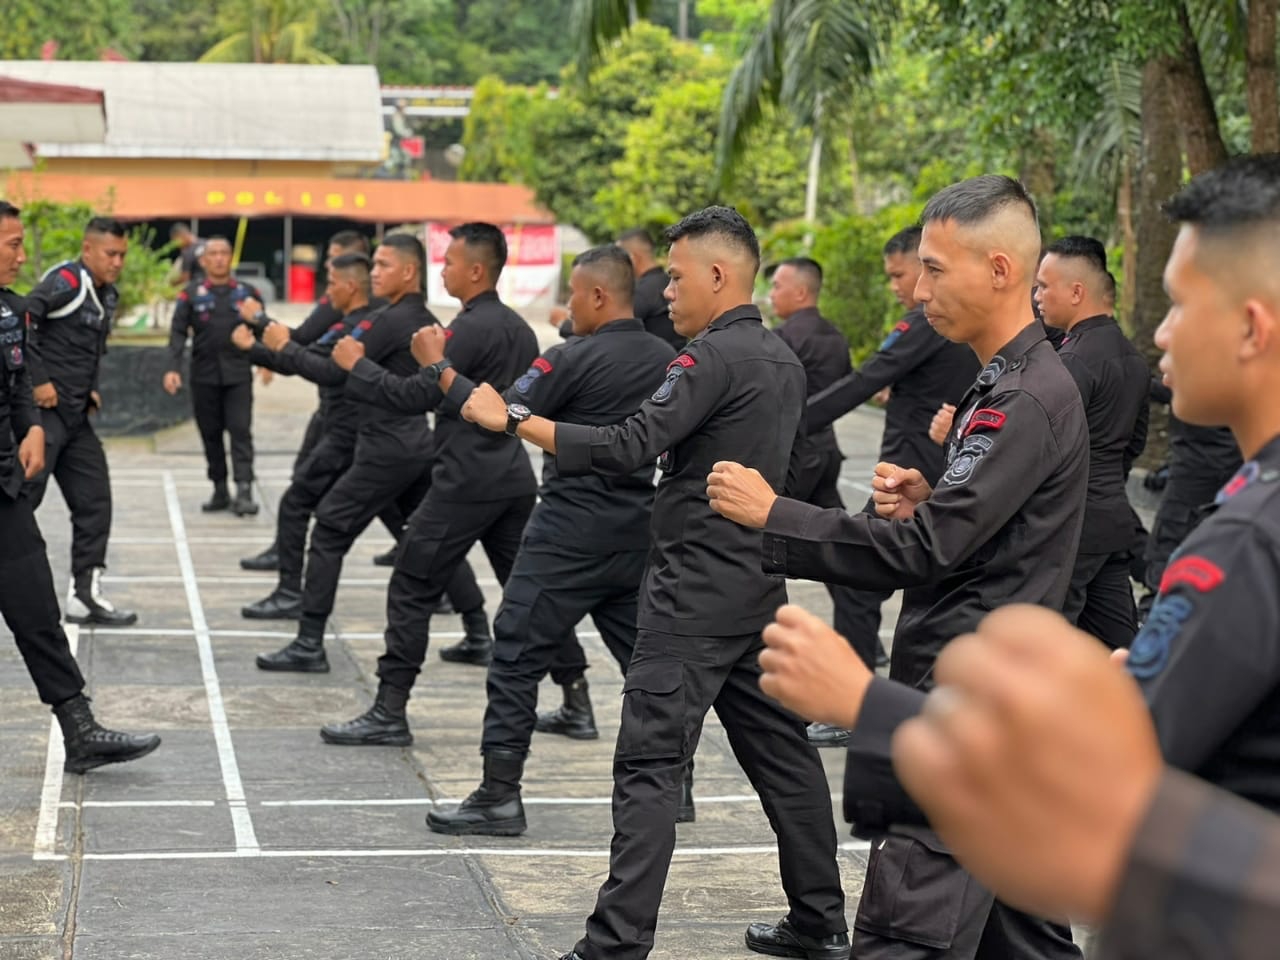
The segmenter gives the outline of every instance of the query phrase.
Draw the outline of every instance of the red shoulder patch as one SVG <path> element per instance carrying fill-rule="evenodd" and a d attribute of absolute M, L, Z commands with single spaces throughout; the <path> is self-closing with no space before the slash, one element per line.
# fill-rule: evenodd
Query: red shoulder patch
<path fill-rule="evenodd" d="M 900 333 L 908 331 L 911 325 L 908 321 L 904 320 L 895 325 L 894 330 Z"/>
<path fill-rule="evenodd" d="M 1186 585 L 1200 593 L 1207 593 L 1215 589 L 1225 581 L 1225 573 L 1221 568 L 1204 557 L 1193 555 L 1189 555 L 1178 559 L 1167 567 L 1160 582 L 1159 591 L 1161 595 L 1180 585 Z"/>
<path fill-rule="evenodd" d="M 544 373 L 550 373 L 553 369 L 552 364 L 542 357 L 538 357 L 532 361 L 532 366 Z"/>
<path fill-rule="evenodd" d="M 677 365 L 684 368 L 690 368 L 696 365 L 696 360 L 686 353 L 680 353 L 668 366 L 668 370 Z"/>
<path fill-rule="evenodd" d="M 444 336 L 446 340 L 450 339 L 453 335 L 452 329 L 444 329 Z"/>
<path fill-rule="evenodd" d="M 966 437 L 980 430 L 997 431 L 1001 429 L 1007 418 L 1005 413 L 990 408 L 982 408 L 974 411 L 965 428 L 963 436 Z"/>
<path fill-rule="evenodd" d="M 80 280 L 79 275 L 68 268 L 63 268 L 59 271 L 59 275 L 65 279 L 73 289 L 79 288 Z"/>
<path fill-rule="evenodd" d="M 184 302 L 189 300 L 189 294 L 184 290 L 178 294 L 177 299 Z"/>

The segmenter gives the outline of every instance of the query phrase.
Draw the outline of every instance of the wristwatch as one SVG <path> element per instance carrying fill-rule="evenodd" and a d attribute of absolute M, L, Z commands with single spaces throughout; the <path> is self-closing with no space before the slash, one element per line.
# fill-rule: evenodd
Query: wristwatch
<path fill-rule="evenodd" d="M 507 422 L 505 430 L 506 434 L 513 437 L 517 435 L 518 426 L 529 419 L 532 415 L 532 411 L 527 406 L 517 403 L 510 403 L 507 407 Z"/>
<path fill-rule="evenodd" d="M 444 371 L 453 366 L 452 362 L 446 357 L 435 363 L 429 365 L 423 368 L 429 380 L 434 383 L 438 383 Z"/>

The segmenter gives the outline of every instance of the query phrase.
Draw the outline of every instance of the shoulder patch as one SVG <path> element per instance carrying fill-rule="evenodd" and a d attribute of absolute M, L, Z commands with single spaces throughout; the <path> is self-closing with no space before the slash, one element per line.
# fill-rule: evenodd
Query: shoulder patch
<path fill-rule="evenodd" d="M 879 345 L 877 349 L 881 351 L 889 349 L 903 334 L 910 330 L 911 326 L 910 322 L 906 320 L 899 321 Z"/>
<path fill-rule="evenodd" d="M 1253 483 L 1258 478 L 1260 471 L 1260 466 L 1257 461 L 1252 460 L 1243 464 L 1234 476 L 1221 489 L 1215 497 L 1214 502 L 1220 505 L 1240 493 Z"/>
<path fill-rule="evenodd" d="M 532 363 L 532 367 L 537 369 L 542 373 L 550 373 L 553 368 L 551 363 L 542 357 L 537 357 Z"/>
<path fill-rule="evenodd" d="M 80 283 L 80 279 L 77 272 L 68 267 L 62 267 L 58 272 L 55 288 L 61 291 L 78 289 Z"/>
<path fill-rule="evenodd" d="M 1001 356 L 997 355 L 986 365 L 977 377 L 977 383 L 984 386 L 993 386 L 1006 370 L 1008 365 L 1006 360 Z"/>
<path fill-rule="evenodd" d="M 670 370 L 675 367 L 688 368 L 696 366 L 696 361 L 693 357 L 686 353 L 681 353 L 670 362 L 667 369 Z"/>
<path fill-rule="evenodd" d="M 1200 593 L 1208 593 L 1220 586 L 1225 580 L 1225 573 L 1219 566 L 1201 556 L 1189 555 L 1180 557 L 1168 566 L 1164 572 L 1159 587 L 1159 593 L 1164 594 L 1178 586 L 1185 585 Z"/>
<path fill-rule="evenodd" d="M 1006 413 L 988 408 L 982 408 L 974 411 L 969 418 L 962 436 L 966 437 L 980 430 L 997 431 L 1001 429 L 1007 418 Z"/>
<path fill-rule="evenodd" d="M 954 486 L 961 485 L 967 482 L 980 462 L 994 446 L 994 440 L 986 436 L 975 435 L 966 437 L 953 458 L 949 461 L 948 467 L 939 482 Z"/>
<path fill-rule="evenodd" d="M 1196 608 L 1190 599 L 1181 595 L 1171 596 L 1161 596 L 1154 604 L 1146 621 L 1132 642 L 1126 666 L 1131 675 L 1140 680 L 1148 680 L 1158 675 L 1167 665 L 1171 646 Z"/>
<path fill-rule="evenodd" d="M 652 401 L 656 403 L 664 403 L 669 399 L 674 385 L 683 374 L 686 367 L 682 365 L 677 365 L 682 358 L 688 355 L 680 355 L 668 368 L 667 377 L 652 396 Z"/>

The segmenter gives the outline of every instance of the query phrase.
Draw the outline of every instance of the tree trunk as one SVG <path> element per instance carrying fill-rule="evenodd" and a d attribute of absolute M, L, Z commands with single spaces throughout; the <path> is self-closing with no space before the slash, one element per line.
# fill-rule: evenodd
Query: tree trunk
<path fill-rule="evenodd" d="M 1277 93 L 1277 63 L 1276 52 L 1277 30 L 1277 0 L 1249 0 L 1246 62 L 1247 66 L 1247 97 L 1252 126 L 1252 152 L 1259 153 L 1280 151 L 1280 105 Z"/>
<path fill-rule="evenodd" d="M 1216 110 L 1205 76 L 1199 50 L 1184 3 L 1179 3 L 1178 16 L 1182 37 L 1179 55 L 1170 60 L 1169 78 L 1171 83 L 1171 91 L 1178 108 L 1176 115 L 1186 152 L 1188 168 L 1193 176 L 1215 168 L 1225 162 L 1228 156 L 1221 134 Z"/>
<path fill-rule="evenodd" d="M 1127 153 L 1122 159 L 1121 178 L 1117 193 L 1117 216 L 1121 229 L 1123 244 L 1123 256 L 1122 265 L 1124 281 L 1119 309 L 1120 316 L 1129 329 L 1133 329 L 1136 294 L 1137 244 L 1133 212 L 1133 161 Z"/>
<path fill-rule="evenodd" d="M 1163 57 L 1147 62 L 1143 68 L 1141 110 L 1142 139 L 1137 188 L 1137 250 L 1132 283 L 1135 301 L 1132 323 L 1135 344 L 1147 359 L 1154 373 L 1160 354 L 1153 341 L 1154 333 L 1168 310 L 1169 302 L 1163 286 L 1163 272 L 1177 232 L 1177 227 L 1164 216 L 1160 206 L 1180 187 L 1183 163 L 1176 139 L 1177 115 L 1172 94 L 1171 74 L 1178 66 L 1177 58 Z M 1162 407 L 1153 408 L 1146 451 L 1139 463 L 1150 468 L 1162 462 L 1167 452 L 1167 418 Z"/>
<path fill-rule="evenodd" d="M 1046 236 L 1050 234 L 1053 217 L 1051 202 L 1056 193 L 1056 146 L 1052 133 L 1045 128 L 1038 128 L 1033 131 L 1027 150 L 1023 154 L 1020 166 L 1020 179 L 1037 203 L 1041 233 Z"/>

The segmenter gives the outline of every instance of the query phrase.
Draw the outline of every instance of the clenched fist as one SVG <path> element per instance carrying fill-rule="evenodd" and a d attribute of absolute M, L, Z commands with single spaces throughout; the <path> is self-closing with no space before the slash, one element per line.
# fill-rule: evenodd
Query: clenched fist
<path fill-rule="evenodd" d="M 270 349 L 274 351 L 281 351 L 289 341 L 291 333 L 288 327 L 281 323 L 271 322 L 264 330 L 262 336 L 263 343 Z"/>
<path fill-rule="evenodd" d="M 414 335 L 411 342 L 411 350 L 415 358 L 421 366 L 425 367 L 439 362 L 444 359 L 447 336 L 445 329 L 437 324 L 421 327 Z"/>
<path fill-rule="evenodd" d="M 887 519 L 907 519 L 913 516 L 915 507 L 929 498 L 933 490 L 917 468 L 903 468 L 893 464 L 882 462 L 876 465 L 872 483 L 873 491 L 872 498 L 876 505 L 877 515 Z"/>
<path fill-rule="evenodd" d="M 358 362 L 366 354 L 362 343 L 350 336 L 344 336 L 335 345 L 331 357 L 334 363 L 342 369 L 350 372 Z"/>

